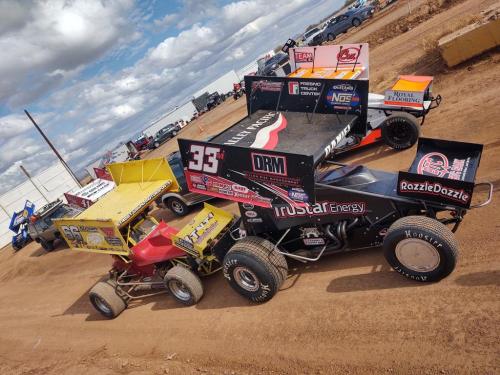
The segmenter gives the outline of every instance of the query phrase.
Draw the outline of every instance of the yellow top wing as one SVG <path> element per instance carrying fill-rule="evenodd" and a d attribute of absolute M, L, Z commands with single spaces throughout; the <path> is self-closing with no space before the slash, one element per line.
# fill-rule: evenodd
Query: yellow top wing
<path fill-rule="evenodd" d="M 136 216 L 139 214 L 157 198 L 167 191 L 179 191 L 179 186 L 175 177 L 169 165 L 164 158 L 156 159 L 142 160 L 111 164 L 107 166 L 117 187 L 91 206 L 75 218 L 79 220 L 112 220 L 118 228 L 122 228 Z"/>

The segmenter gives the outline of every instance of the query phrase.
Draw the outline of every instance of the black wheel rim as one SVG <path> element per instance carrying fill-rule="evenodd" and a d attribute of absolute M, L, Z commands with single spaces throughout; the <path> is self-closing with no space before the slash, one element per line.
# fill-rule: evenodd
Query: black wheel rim
<path fill-rule="evenodd" d="M 399 144 L 403 144 L 409 142 L 411 139 L 412 134 L 411 130 L 411 126 L 405 122 L 401 122 L 399 123 L 393 124 L 390 126 L 388 128 L 389 137 L 395 142 Z"/>
<path fill-rule="evenodd" d="M 177 213 L 180 214 L 184 213 L 184 207 L 182 203 L 175 200 L 171 203 L 172 210 Z"/>

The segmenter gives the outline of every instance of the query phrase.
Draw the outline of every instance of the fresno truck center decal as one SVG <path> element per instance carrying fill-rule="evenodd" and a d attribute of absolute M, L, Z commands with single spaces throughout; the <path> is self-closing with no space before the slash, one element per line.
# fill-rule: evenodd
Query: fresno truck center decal
<path fill-rule="evenodd" d="M 276 218 L 283 218 L 307 216 L 338 215 L 345 214 L 351 214 L 360 215 L 366 213 L 366 206 L 365 202 L 336 202 L 324 201 L 302 207 L 287 206 L 275 207 L 273 209 Z"/>

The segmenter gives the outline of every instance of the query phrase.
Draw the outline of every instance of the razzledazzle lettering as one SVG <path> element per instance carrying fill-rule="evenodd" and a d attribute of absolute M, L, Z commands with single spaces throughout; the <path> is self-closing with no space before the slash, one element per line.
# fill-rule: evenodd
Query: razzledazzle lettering
<path fill-rule="evenodd" d="M 466 203 L 470 200 L 470 195 L 460 188 L 460 190 L 449 187 L 442 186 L 441 184 L 433 182 L 409 182 L 404 180 L 400 182 L 400 191 L 407 193 L 416 193 L 429 194 L 436 195 L 448 198 L 460 202 Z"/>

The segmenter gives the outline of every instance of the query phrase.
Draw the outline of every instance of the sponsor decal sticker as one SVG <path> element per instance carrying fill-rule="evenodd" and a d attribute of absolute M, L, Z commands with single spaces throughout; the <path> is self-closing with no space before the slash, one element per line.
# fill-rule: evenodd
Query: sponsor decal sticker
<path fill-rule="evenodd" d="M 223 143 L 229 145 L 236 145 L 242 140 L 264 127 L 269 125 L 273 125 L 280 120 L 279 118 L 273 123 L 269 124 L 269 122 L 273 120 L 277 116 L 277 112 L 269 112 L 250 125 L 244 130 L 240 132 Z"/>
<path fill-rule="evenodd" d="M 308 202 L 309 200 L 309 198 L 307 194 L 303 189 L 299 188 L 290 188 L 292 189 L 288 190 L 288 196 L 293 200 L 301 202 Z"/>
<path fill-rule="evenodd" d="M 320 96 L 322 83 L 314 81 L 289 81 L 288 84 L 288 91 L 290 95 L 311 96 Z"/>
<path fill-rule="evenodd" d="M 299 95 L 299 83 L 295 81 L 291 81 L 288 84 L 288 88 L 290 96 L 291 95 Z"/>
<path fill-rule="evenodd" d="M 280 92 L 282 88 L 283 84 L 283 83 L 279 82 L 275 82 L 263 80 L 259 80 L 261 81 L 256 81 L 252 82 L 252 91 L 257 91 L 259 90 L 263 92 Z"/>
<path fill-rule="evenodd" d="M 423 156 L 419 162 L 417 168 L 417 174 L 428 175 L 456 180 L 463 180 L 471 158 L 463 159 L 453 159 L 453 163 L 450 163 L 448 158 L 444 154 L 437 152 L 432 152 Z"/>
<path fill-rule="evenodd" d="M 358 47 L 350 47 L 342 49 L 341 49 L 337 55 L 337 57 L 339 64 L 353 64 L 358 60 L 360 52 L 360 48 Z"/>
<path fill-rule="evenodd" d="M 252 223 L 262 223 L 263 221 L 263 219 L 261 218 L 249 218 L 248 217 L 247 222 Z"/>
<path fill-rule="evenodd" d="M 287 176 L 287 166 L 286 159 L 284 156 L 264 154 L 258 153 L 251 153 L 252 163 L 252 167 L 253 171 L 265 174 Z"/>
<path fill-rule="evenodd" d="M 245 216 L 249 218 L 254 218 L 258 216 L 257 212 L 253 211 L 245 211 Z"/>
<path fill-rule="evenodd" d="M 360 104 L 360 98 L 354 86 L 350 84 L 339 84 L 331 87 L 327 94 L 326 99 L 327 105 L 332 107 L 335 109 L 353 109 L 357 108 Z"/>
<path fill-rule="evenodd" d="M 295 61 L 296 63 L 300 63 L 313 62 L 313 59 L 314 57 L 312 52 L 303 52 L 295 50 L 294 51 L 294 55 Z"/>
<path fill-rule="evenodd" d="M 276 218 L 282 218 L 308 216 L 339 215 L 346 214 L 351 214 L 360 215 L 366 212 L 366 202 L 339 202 L 323 201 L 312 205 L 308 205 L 304 207 L 285 206 L 275 207 L 273 208 L 274 214 Z"/>
<path fill-rule="evenodd" d="M 406 193 L 429 194 L 447 198 L 459 202 L 464 203 L 468 203 L 470 199 L 470 195 L 462 189 L 456 189 L 451 187 L 443 186 L 442 184 L 435 182 L 412 182 L 401 180 L 399 186 L 401 192 Z"/>

